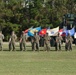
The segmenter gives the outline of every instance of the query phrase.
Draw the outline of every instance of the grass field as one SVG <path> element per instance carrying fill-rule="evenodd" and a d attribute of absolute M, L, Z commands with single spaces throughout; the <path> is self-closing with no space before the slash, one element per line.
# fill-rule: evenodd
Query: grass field
<path fill-rule="evenodd" d="M 67 51 L 67 52 L 63 50 L 61 51 L 53 51 L 55 50 L 47 52 L 43 51 L 36 52 L 30 51 L 14 51 L 16 52 L 12 51 L 8 52 L 10 51 L 0 51 L 0 75 L 76 75 L 76 46 L 75 48 L 74 46 L 73 51 Z"/>

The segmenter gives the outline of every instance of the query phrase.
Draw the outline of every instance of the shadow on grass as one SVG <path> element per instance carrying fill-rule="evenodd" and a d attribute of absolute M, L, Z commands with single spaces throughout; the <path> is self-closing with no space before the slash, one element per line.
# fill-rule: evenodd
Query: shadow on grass
<path fill-rule="evenodd" d="M 29 47 L 28 49 L 28 46 L 24 52 L 33 52 L 33 50 Z M 55 50 L 56 52 L 55 47 L 51 47 L 49 51 L 46 52 L 55 52 Z M 57 50 L 57 52 L 66 51 L 64 46 L 63 48 L 62 46 L 61 50 Z M 44 51 L 43 52 L 47 51 L 42 47 L 39 48 L 41 49 L 37 52 L 41 51 L 40 52 Z M 21 51 L 18 46 L 15 51 L 20 52 Z M 4 50 L 0 50 L 1 51 L 9 51 L 9 49 L 7 48 L 2 49 Z M 76 46 L 73 46 L 74 50 L 76 47 Z M 36 50 L 35 50 L 36 52 L 38 51 Z M 11 51 L 13 51 L 12 49 Z M 22 49 L 22 51 L 23 51 L 23 50 Z"/>
<path fill-rule="evenodd" d="M 58 51 L 54 50 L 47 50 L 49 51 L 45 50 L 33 50 L 35 51 L 31 50 L 24 50 L 26 51 L 22 50 L 16 50 L 12 51 L 14 50 L 10 50 L 4 49 L 5 50 L 0 50 L 1 51 L 7 51 L 8 52 L 13 51 L 14 53 L 14 51 L 20 52 L 24 51 L 22 52 L 57 52 L 66 51 L 64 50 L 56 50 Z"/>

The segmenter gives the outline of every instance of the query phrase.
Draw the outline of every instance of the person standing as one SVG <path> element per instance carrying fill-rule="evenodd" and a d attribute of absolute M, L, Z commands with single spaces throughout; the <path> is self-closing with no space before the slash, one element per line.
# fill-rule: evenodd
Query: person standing
<path fill-rule="evenodd" d="M 50 38 L 51 40 L 50 35 L 49 37 L 47 32 L 46 35 L 44 37 L 44 47 L 46 51 L 49 51 L 50 49 Z"/>
<path fill-rule="evenodd" d="M 14 31 L 13 30 L 9 40 L 9 50 L 10 52 L 13 48 L 13 51 L 15 51 L 15 42 L 17 38 L 17 37 Z"/>
<path fill-rule="evenodd" d="M 31 36 L 31 41 L 32 47 L 32 51 L 38 50 L 39 52 L 39 44 L 40 36 L 35 32 L 34 31 L 34 36 Z"/>
<path fill-rule="evenodd" d="M 3 50 L 3 44 L 4 34 L 3 36 L 2 31 L 0 31 L 0 50 Z"/>
<path fill-rule="evenodd" d="M 56 50 L 61 50 L 61 46 L 62 40 L 63 40 L 61 35 L 58 33 L 58 36 L 56 38 Z"/>
<path fill-rule="evenodd" d="M 72 45 L 73 39 L 68 32 L 68 36 L 67 34 L 65 41 L 66 40 L 65 48 L 66 52 L 68 49 L 69 51 L 72 50 Z"/>
<path fill-rule="evenodd" d="M 33 42 L 34 48 L 34 50 L 38 50 L 39 52 L 39 44 L 40 36 L 36 33 L 38 32 L 34 32 Z"/>
<path fill-rule="evenodd" d="M 69 44 L 69 40 L 66 35 L 65 40 L 65 49 L 67 52 Z"/>
<path fill-rule="evenodd" d="M 75 44 L 76 46 L 76 31 L 74 35 Z"/>
<path fill-rule="evenodd" d="M 26 36 L 24 32 L 23 30 L 20 38 L 20 48 L 21 52 L 23 49 L 25 52 L 26 48 Z"/>

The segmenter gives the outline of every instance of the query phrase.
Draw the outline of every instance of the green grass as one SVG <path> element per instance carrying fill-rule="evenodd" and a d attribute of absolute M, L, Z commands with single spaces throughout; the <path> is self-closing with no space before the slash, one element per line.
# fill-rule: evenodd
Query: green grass
<path fill-rule="evenodd" d="M 37 52 L 29 51 L 23 52 L 19 51 L 11 52 L 13 51 L 8 52 L 10 51 L 0 51 L 0 75 L 76 75 L 76 47 L 74 47 L 73 51 L 67 51 L 67 52 L 63 50 L 61 51 L 51 51 L 47 52 L 43 51 L 38 52 L 36 51 Z"/>

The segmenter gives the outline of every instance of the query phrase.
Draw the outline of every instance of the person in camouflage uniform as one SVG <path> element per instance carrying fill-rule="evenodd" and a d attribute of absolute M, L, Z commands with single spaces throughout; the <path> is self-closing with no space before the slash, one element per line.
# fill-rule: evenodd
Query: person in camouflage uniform
<path fill-rule="evenodd" d="M 40 36 L 36 33 L 38 32 L 34 32 L 33 43 L 34 47 L 33 45 L 34 49 L 34 50 L 38 50 L 39 52 L 39 44 Z"/>
<path fill-rule="evenodd" d="M 21 52 L 23 49 L 25 52 L 26 48 L 26 36 L 24 32 L 23 30 L 20 38 L 20 48 Z"/>
<path fill-rule="evenodd" d="M 46 35 L 44 37 L 44 47 L 46 51 L 49 51 L 50 49 L 50 38 L 51 40 L 50 35 L 49 37 L 47 32 Z"/>
<path fill-rule="evenodd" d="M 38 34 L 35 32 L 34 31 L 34 36 L 31 37 L 32 50 L 34 51 L 37 50 L 39 51 L 39 42 L 40 38 Z"/>
<path fill-rule="evenodd" d="M 68 50 L 72 50 L 72 46 L 73 38 L 70 36 L 69 32 L 65 39 L 65 50 L 67 51 Z"/>
<path fill-rule="evenodd" d="M 58 35 L 56 38 L 56 47 L 55 45 L 56 50 L 61 50 L 61 44 L 63 39 L 62 36 L 60 36 L 59 32 Z"/>
<path fill-rule="evenodd" d="M 16 34 L 14 32 L 13 30 L 9 40 L 9 50 L 12 50 L 12 47 L 14 52 L 15 49 L 15 42 L 17 38 Z"/>
<path fill-rule="evenodd" d="M 2 42 L 3 44 L 4 34 L 3 36 L 2 31 L 0 31 L 0 50 L 3 50 L 3 45 Z"/>

